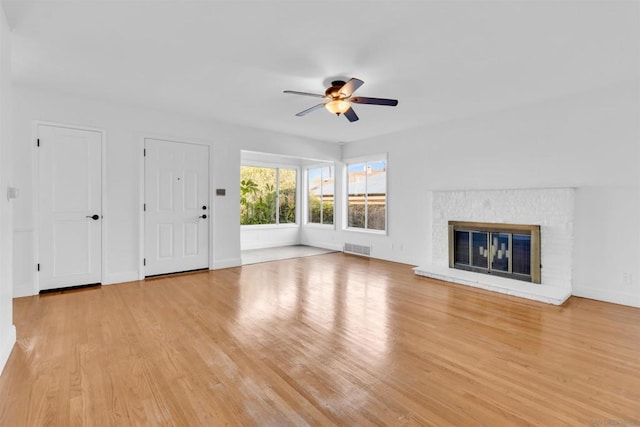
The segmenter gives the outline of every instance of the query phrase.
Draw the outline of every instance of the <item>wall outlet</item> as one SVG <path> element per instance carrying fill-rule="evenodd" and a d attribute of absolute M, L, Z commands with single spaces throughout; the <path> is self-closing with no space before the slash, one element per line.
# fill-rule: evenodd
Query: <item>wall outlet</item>
<path fill-rule="evenodd" d="M 633 274 L 629 272 L 623 272 L 622 275 L 622 283 L 628 285 L 634 284 L 633 283 Z"/>

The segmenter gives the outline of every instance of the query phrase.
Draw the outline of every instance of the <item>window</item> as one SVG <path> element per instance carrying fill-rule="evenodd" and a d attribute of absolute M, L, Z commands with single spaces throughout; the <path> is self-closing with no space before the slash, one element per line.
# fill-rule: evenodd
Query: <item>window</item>
<path fill-rule="evenodd" d="M 307 222 L 314 224 L 327 224 L 332 225 L 334 222 L 334 196 L 335 192 L 334 169 L 333 165 L 324 167 L 312 168 L 307 169 L 307 187 L 308 191 L 307 198 L 308 215 Z"/>
<path fill-rule="evenodd" d="M 241 166 L 241 175 L 240 188 L 241 192 L 240 221 L 241 225 L 268 224 L 279 224 L 296 223 L 296 191 L 297 173 L 296 169 L 262 167 L 252 166 Z"/>
<path fill-rule="evenodd" d="M 387 163 L 386 159 L 350 163 L 347 164 L 347 226 L 351 228 L 386 231 L 386 197 Z"/>

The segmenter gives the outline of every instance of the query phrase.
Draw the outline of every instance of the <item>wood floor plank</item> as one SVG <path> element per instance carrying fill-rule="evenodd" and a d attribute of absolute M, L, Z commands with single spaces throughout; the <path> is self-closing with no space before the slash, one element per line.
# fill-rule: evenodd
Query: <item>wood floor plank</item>
<path fill-rule="evenodd" d="M 14 300 L 14 320 L 19 336 L 0 381 L 0 426 L 148 425 L 400 425 L 608 425 L 615 424 L 640 425 L 640 309 L 572 297 L 564 306 L 557 307 L 414 276 L 410 266 L 336 253 L 18 299 Z"/>

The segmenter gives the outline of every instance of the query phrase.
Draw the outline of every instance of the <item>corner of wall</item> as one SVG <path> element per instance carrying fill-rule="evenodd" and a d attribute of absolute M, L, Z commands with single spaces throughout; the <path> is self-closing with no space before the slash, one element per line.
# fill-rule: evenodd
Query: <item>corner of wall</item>
<path fill-rule="evenodd" d="M 6 191 L 12 184 L 12 173 L 11 136 L 10 132 L 11 126 L 11 70 L 10 66 L 11 54 L 10 31 L 2 5 L 0 3 L 0 193 L 3 197 L 0 197 L 0 371 L 4 368 L 16 339 L 16 330 L 13 324 L 13 306 L 12 271 L 13 253 L 12 249 L 13 239 L 13 204 L 10 199 L 4 197 Z"/>
<path fill-rule="evenodd" d="M 6 334 L 4 334 L 4 338 L 2 342 L 0 342 L 0 375 L 1 375 L 7 362 L 16 341 L 16 329 L 14 325 L 11 325 Z"/>

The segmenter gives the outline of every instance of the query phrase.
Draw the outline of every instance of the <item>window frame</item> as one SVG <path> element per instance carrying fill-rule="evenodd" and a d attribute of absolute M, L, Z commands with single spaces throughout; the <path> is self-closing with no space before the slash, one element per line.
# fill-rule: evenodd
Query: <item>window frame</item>
<path fill-rule="evenodd" d="M 343 160 L 343 197 L 342 199 L 344 207 L 342 211 L 343 230 L 352 232 L 381 235 L 388 235 L 388 226 L 389 222 L 388 215 L 389 211 L 388 207 L 389 193 L 389 162 L 387 153 L 378 154 L 355 157 L 348 158 Z M 349 227 L 349 166 L 355 164 L 362 163 L 377 162 L 385 160 L 385 168 L 386 172 L 385 183 L 385 206 L 384 210 L 385 214 L 385 219 L 384 230 L 371 229 L 367 227 L 363 228 L 353 227 Z M 368 192 L 368 177 L 365 173 L 366 184 L 365 185 L 365 223 L 368 227 Z"/>
<path fill-rule="evenodd" d="M 336 174 L 336 165 L 332 162 L 322 163 L 312 164 L 304 167 L 304 208 L 304 224 L 306 227 L 315 228 L 330 229 L 335 230 L 336 226 L 336 221 L 337 189 L 335 172 Z M 309 198 L 309 169 L 321 169 L 326 167 L 333 168 L 334 184 L 333 218 L 333 224 L 318 223 L 310 222 L 309 219 L 309 207 L 310 203 Z M 321 213 L 322 211 L 322 204 L 321 206 Z"/>
<path fill-rule="evenodd" d="M 300 226 L 300 206 L 301 202 L 300 179 L 300 168 L 298 165 L 294 165 L 283 163 L 273 163 L 254 161 L 245 161 L 240 164 L 240 168 L 245 167 L 251 167 L 275 169 L 276 171 L 276 184 L 275 188 L 276 196 L 276 223 L 272 224 L 240 224 L 241 228 L 248 229 L 284 228 L 294 228 Z M 280 169 L 296 170 L 296 205 L 295 222 L 289 223 L 279 223 L 280 211 L 279 201 L 280 179 Z M 240 185 L 241 178 L 237 184 Z"/>

